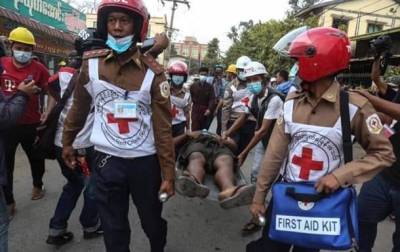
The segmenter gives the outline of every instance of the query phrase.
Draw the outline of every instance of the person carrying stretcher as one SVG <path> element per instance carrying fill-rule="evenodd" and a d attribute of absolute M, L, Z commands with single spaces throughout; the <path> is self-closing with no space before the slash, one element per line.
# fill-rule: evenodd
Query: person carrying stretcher
<path fill-rule="evenodd" d="M 217 135 L 204 131 L 197 131 L 195 132 L 189 132 L 174 138 L 174 142 L 175 146 L 182 146 L 178 155 L 178 167 L 183 170 L 183 174 L 177 178 L 176 185 L 176 191 L 185 196 L 205 198 L 210 194 L 210 189 L 203 183 L 207 174 L 212 174 L 216 184 L 220 190 L 218 197 L 221 207 L 227 209 L 250 204 L 255 190 L 254 185 L 236 185 L 235 174 L 237 171 L 236 159 L 233 153 L 237 148 L 236 143 L 231 138 L 223 139 Z"/>

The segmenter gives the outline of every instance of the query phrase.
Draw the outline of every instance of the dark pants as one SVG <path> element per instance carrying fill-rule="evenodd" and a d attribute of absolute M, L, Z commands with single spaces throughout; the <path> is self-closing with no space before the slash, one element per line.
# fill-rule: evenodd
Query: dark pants
<path fill-rule="evenodd" d="M 256 121 L 247 120 L 243 126 L 236 132 L 230 137 L 234 140 L 238 147 L 237 152 L 236 154 L 240 154 L 246 147 L 249 143 L 254 135 L 256 125 Z M 228 129 L 233 125 L 234 121 L 228 121 L 227 127 Z"/>
<path fill-rule="evenodd" d="M 219 135 L 221 135 L 222 127 L 222 108 L 220 108 L 217 112 L 217 126 L 216 133 Z"/>
<path fill-rule="evenodd" d="M 268 235 L 269 230 L 272 216 L 272 198 L 266 212 L 266 224 L 262 232 L 262 237 L 255 241 L 250 242 L 246 247 L 246 252 L 287 252 L 291 251 L 292 245 L 279 242 L 271 240 Z M 294 246 L 292 252 L 318 252 L 320 249 L 314 249 L 298 247 Z"/>
<path fill-rule="evenodd" d="M 62 174 L 67 179 L 67 183 L 64 186 L 53 216 L 50 221 L 50 235 L 55 236 L 65 233 L 67 229 L 67 224 L 69 219 L 84 188 L 86 189 L 83 194 L 84 198 L 83 207 L 80 216 L 80 222 L 84 230 L 88 232 L 94 232 L 99 228 L 100 224 L 99 216 L 95 200 L 95 176 L 94 172 L 90 177 L 85 177 L 82 171 L 79 169 L 72 170 L 68 168 L 61 156 L 62 152 L 62 149 L 57 147 L 56 152 L 57 160 L 60 166 Z M 93 167 L 93 148 L 86 148 L 86 160 L 90 168 Z"/>
<path fill-rule="evenodd" d="M 103 229 L 105 245 L 108 252 L 125 252 L 129 251 L 130 236 L 130 226 L 128 218 L 129 204 L 129 196 L 131 196 L 137 210 L 141 223 L 141 225 L 150 242 L 152 252 L 162 252 L 166 243 L 167 227 L 167 222 L 161 217 L 162 209 L 162 205 L 158 198 L 159 190 L 161 183 L 161 172 L 158 159 L 156 155 L 131 159 L 125 159 L 104 154 L 105 153 L 97 153 L 96 180 L 97 186 L 96 197 Z"/>
<path fill-rule="evenodd" d="M 206 106 L 198 105 L 194 104 L 192 108 L 191 114 L 192 120 L 191 130 L 193 131 L 204 130 L 202 129 L 208 130 L 212 122 L 213 117 L 212 114 L 212 110 L 211 113 L 209 116 L 204 116 L 204 114 L 208 108 Z"/>
<path fill-rule="evenodd" d="M 394 213 L 395 217 L 395 231 L 393 234 L 393 252 L 400 252 L 400 185 L 388 178 L 385 174 L 381 173 L 373 179 L 362 186 L 358 199 L 360 240 L 360 252 L 371 252 L 377 235 L 377 224 L 385 219 L 389 214 Z"/>
<path fill-rule="evenodd" d="M 38 188 L 42 188 L 43 184 L 42 180 L 45 170 L 45 163 L 44 159 L 39 159 L 33 156 L 33 144 L 35 140 L 37 134 L 36 130 L 37 124 L 33 124 L 31 125 L 18 125 L 14 127 L 9 131 L 5 148 L 6 150 L 7 174 L 8 184 L 4 187 L 4 191 L 7 204 L 10 204 L 15 202 L 13 194 L 13 175 L 15 162 L 15 158 L 16 150 L 20 143 L 26 154 L 28 158 L 31 170 L 33 181 L 33 186 Z"/>

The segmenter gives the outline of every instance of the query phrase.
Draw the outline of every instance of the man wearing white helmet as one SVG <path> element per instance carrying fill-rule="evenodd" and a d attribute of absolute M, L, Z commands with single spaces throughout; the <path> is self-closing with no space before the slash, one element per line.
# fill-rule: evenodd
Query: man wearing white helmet
<path fill-rule="evenodd" d="M 246 90 L 246 79 L 244 76 L 244 70 L 247 65 L 251 62 L 250 58 L 246 56 L 242 56 L 237 59 L 236 66 L 237 77 L 227 86 L 225 90 L 224 97 L 222 112 L 222 135 L 224 138 L 231 136 L 238 145 L 238 154 L 246 147 L 253 135 L 255 127 L 256 121 L 254 117 L 248 117 L 244 124 L 242 128 L 231 131 L 227 129 L 232 128 L 234 122 L 239 118 L 240 114 L 244 112 L 245 108 L 249 101 L 249 98 L 251 94 L 247 88 Z"/>

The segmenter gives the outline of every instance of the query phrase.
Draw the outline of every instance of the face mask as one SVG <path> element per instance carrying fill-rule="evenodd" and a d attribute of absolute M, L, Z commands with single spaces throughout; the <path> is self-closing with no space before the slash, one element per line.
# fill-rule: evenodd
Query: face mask
<path fill-rule="evenodd" d="M 132 35 L 128 36 L 118 39 L 115 38 L 109 34 L 108 33 L 108 38 L 106 43 L 108 46 L 119 54 L 120 54 L 128 50 L 132 44 L 133 42 L 132 40 L 134 36 Z"/>
<path fill-rule="evenodd" d="M 17 62 L 24 64 L 30 61 L 32 57 L 32 52 L 19 51 L 15 50 L 13 52 L 13 56 Z"/>
<path fill-rule="evenodd" d="M 177 86 L 181 86 L 184 82 L 184 76 L 174 75 L 172 75 L 171 80 L 173 85 Z"/>
<path fill-rule="evenodd" d="M 246 80 L 245 75 L 246 74 L 242 71 L 238 73 L 238 77 L 241 81 L 245 81 Z"/>
<path fill-rule="evenodd" d="M 200 82 L 206 82 L 207 80 L 207 76 L 205 75 L 200 75 L 199 80 L 200 78 Z"/>
<path fill-rule="evenodd" d="M 252 94 L 256 94 L 256 95 L 260 93 L 262 90 L 262 85 L 261 81 L 257 81 L 259 82 L 254 82 L 247 84 L 247 88 Z"/>

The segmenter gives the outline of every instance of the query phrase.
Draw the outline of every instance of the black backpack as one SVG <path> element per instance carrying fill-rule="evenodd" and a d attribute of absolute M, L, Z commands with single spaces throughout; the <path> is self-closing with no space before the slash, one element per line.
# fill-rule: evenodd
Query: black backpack
<path fill-rule="evenodd" d="M 278 96 L 283 102 L 285 99 L 285 95 L 269 87 L 267 87 L 268 91 L 268 95 L 262 99 L 261 107 L 258 106 L 258 99 L 253 99 L 251 104 L 251 108 L 250 111 L 257 120 L 257 123 L 256 130 L 260 129 L 264 116 L 264 115 L 268 108 L 269 103 L 274 96 Z M 266 148 L 268 144 L 269 139 L 272 133 L 273 127 L 276 121 L 277 120 L 273 120 L 273 123 L 269 129 L 266 135 L 262 140 L 262 141 L 264 148 Z"/>

